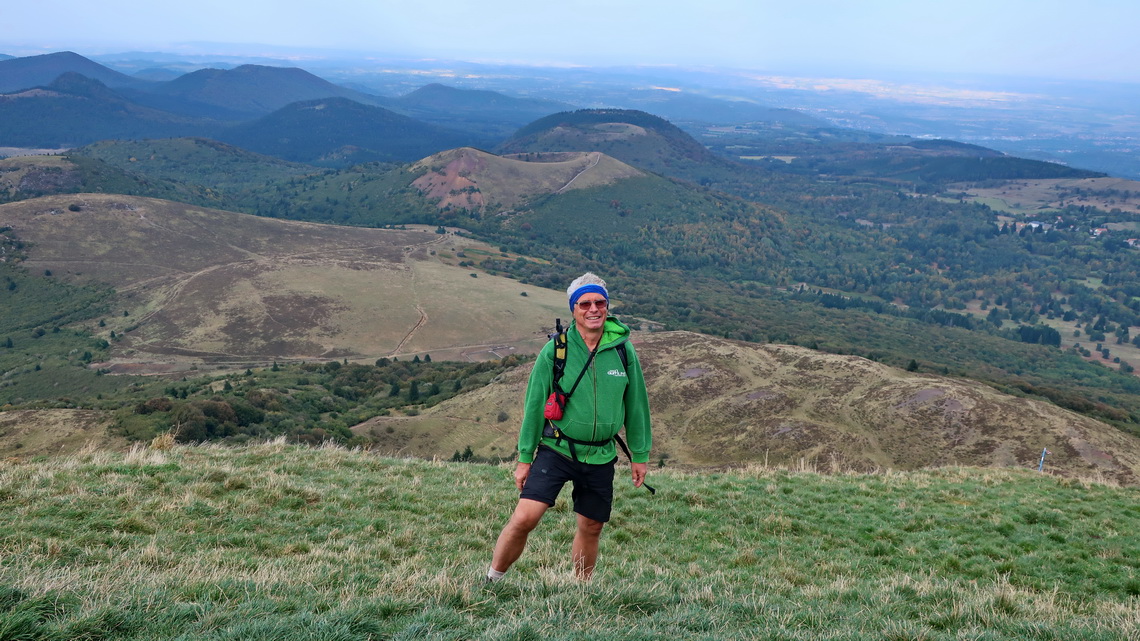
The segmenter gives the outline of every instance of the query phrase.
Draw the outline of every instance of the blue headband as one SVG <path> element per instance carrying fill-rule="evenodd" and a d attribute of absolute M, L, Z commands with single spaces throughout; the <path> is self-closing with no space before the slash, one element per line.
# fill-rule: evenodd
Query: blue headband
<path fill-rule="evenodd" d="M 608 293 L 604 287 L 594 284 L 589 284 L 581 287 L 574 291 L 570 298 L 569 303 L 570 309 L 572 313 L 578 300 L 583 295 L 587 293 L 597 293 L 602 295 L 608 301 Z"/>

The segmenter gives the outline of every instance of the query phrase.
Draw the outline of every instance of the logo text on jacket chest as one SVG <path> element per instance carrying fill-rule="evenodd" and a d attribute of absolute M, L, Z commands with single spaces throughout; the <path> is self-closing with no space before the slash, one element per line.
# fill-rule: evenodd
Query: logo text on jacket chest
<path fill-rule="evenodd" d="M 622 370 L 612 369 L 607 372 L 608 376 L 621 377 L 626 377 L 626 373 Z"/>

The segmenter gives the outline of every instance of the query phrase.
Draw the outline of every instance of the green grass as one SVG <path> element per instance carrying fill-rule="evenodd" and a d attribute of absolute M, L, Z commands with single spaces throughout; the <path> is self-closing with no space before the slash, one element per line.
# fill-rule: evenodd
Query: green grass
<path fill-rule="evenodd" d="M 620 467 L 615 517 L 603 535 L 600 565 L 592 583 L 575 582 L 568 559 L 574 517 L 562 499 L 532 536 L 527 552 L 502 582 L 487 588 L 481 585 L 492 543 L 516 501 L 509 467 L 390 459 L 337 448 L 309 449 L 277 443 L 229 449 L 215 446 L 80 455 L 32 462 L 0 462 L 0 639 L 892 639 L 1130 639 L 1138 634 L 1140 518 L 1135 489 L 1016 471 L 953 469 L 904 474 L 827 474 L 770 469 L 694 474 L 656 470 L 657 496 L 631 488 Z"/>

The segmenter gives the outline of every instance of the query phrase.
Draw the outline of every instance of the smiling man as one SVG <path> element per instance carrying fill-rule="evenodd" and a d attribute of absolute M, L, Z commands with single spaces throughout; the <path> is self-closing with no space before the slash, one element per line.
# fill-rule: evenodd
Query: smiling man
<path fill-rule="evenodd" d="M 621 444 L 619 431 L 625 426 L 634 487 L 643 486 L 651 444 L 651 432 L 647 394 L 642 369 L 630 341 L 630 328 L 608 315 L 609 297 L 604 280 L 588 272 L 571 283 L 567 291 L 573 321 L 566 332 L 564 379 L 575 381 L 568 389 L 553 375 L 560 360 L 556 339 L 549 342 L 539 354 L 529 379 L 519 440 L 519 459 L 514 477 L 521 494 L 517 507 L 497 540 L 487 580 L 496 582 L 522 554 L 528 537 L 568 480 L 573 483 L 573 506 L 577 519 L 577 528 L 570 553 L 576 578 L 589 580 L 596 565 L 601 532 L 611 513 L 616 444 Z M 566 393 L 563 403 L 553 403 L 554 393 Z"/>

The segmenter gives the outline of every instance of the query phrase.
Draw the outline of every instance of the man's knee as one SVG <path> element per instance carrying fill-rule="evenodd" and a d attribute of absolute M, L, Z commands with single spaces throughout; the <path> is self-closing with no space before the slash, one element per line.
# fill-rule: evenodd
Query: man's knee
<path fill-rule="evenodd" d="M 536 528 L 548 506 L 546 504 L 532 500 L 522 499 L 509 520 L 508 527 L 522 533 L 528 533 Z"/>
<path fill-rule="evenodd" d="M 604 527 L 605 523 L 579 515 L 578 522 L 578 529 L 585 535 L 595 537 L 599 537 Z"/>

